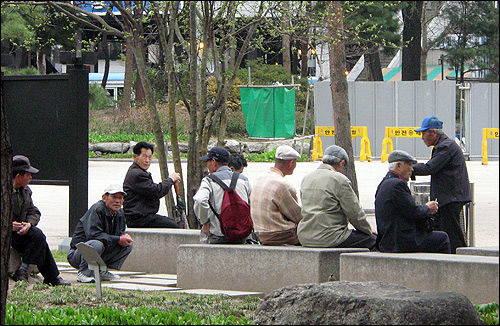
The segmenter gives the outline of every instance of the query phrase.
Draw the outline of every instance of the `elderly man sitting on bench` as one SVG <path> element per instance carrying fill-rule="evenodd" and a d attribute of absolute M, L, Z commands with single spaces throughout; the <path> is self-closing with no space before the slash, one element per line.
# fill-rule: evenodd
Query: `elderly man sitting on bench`
<path fill-rule="evenodd" d="M 98 253 L 109 268 L 115 269 L 119 270 L 127 257 L 131 253 L 133 240 L 129 234 L 125 233 L 126 226 L 124 214 L 122 207 L 125 193 L 121 185 L 115 184 L 109 186 L 105 189 L 101 200 L 94 204 L 84 215 L 79 221 L 77 225 L 70 245 L 70 249 L 67 256 L 68 261 L 73 267 L 78 269 L 77 281 L 84 283 L 91 283 L 95 282 L 93 271 L 90 270 L 87 263 L 82 255 L 77 248 L 78 243 L 83 242 L 93 247 Z M 101 280 L 106 281 L 116 280 L 121 277 L 105 270 L 99 272 Z"/>

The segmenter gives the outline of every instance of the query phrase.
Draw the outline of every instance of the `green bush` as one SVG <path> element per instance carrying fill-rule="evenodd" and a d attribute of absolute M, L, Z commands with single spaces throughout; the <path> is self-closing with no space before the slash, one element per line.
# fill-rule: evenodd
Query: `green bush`
<path fill-rule="evenodd" d="M 115 101 L 113 100 L 108 91 L 104 89 L 98 84 L 89 84 L 89 110 L 102 110 L 108 108 L 115 107 L 116 105 Z"/>
<path fill-rule="evenodd" d="M 7 67 L 1 67 L 1 70 L 6 76 L 11 75 L 22 75 L 20 76 L 29 75 L 39 75 L 37 68 L 33 67 L 28 67 L 17 70 L 13 68 Z"/>
<path fill-rule="evenodd" d="M 480 313 L 483 320 L 489 325 L 499 325 L 499 304 L 495 302 L 491 302 L 493 303 L 477 305 L 475 306 L 476 310 Z"/>

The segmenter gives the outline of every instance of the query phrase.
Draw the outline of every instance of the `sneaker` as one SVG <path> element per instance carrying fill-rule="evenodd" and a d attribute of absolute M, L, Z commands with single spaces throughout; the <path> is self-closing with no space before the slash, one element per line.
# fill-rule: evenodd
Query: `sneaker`
<path fill-rule="evenodd" d="M 28 282 L 28 278 L 29 276 L 27 270 L 21 269 L 17 269 L 19 270 L 16 270 L 14 275 L 14 279 L 16 282 L 19 281 L 23 281 Z"/>
<path fill-rule="evenodd" d="M 61 285 L 66 286 L 70 286 L 71 284 L 71 283 L 63 279 L 61 276 L 57 276 L 55 279 L 51 280 L 44 279 L 43 283 L 52 286 L 57 286 Z"/>
<path fill-rule="evenodd" d="M 83 283 L 94 283 L 95 281 L 94 277 L 85 275 L 83 272 L 79 271 L 77 275 L 77 281 Z"/>
<path fill-rule="evenodd" d="M 121 277 L 108 271 L 100 271 L 100 277 L 102 281 L 108 281 L 119 280 L 120 278 Z"/>

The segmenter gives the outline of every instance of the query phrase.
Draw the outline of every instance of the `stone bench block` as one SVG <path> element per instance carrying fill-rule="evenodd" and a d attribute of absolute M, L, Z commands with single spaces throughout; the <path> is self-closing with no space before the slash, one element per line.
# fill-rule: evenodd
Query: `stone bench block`
<path fill-rule="evenodd" d="M 295 246 L 227 245 L 190 244 L 179 246 L 177 265 L 177 286 L 185 289 L 206 288 L 212 289 L 262 292 L 266 294 L 274 290 L 285 286 L 297 284 L 327 282 L 333 273 L 332 279 L 339 280 L 339 259 L 341 253 L 352 252 L 368 252 L 368 249 L 352 248 L 308 248 Z"/>
<path fill-rule="evenodd" d="M 370 252 L 366 253 L 350 253 L 342 254 L 340 258 L 340 280 L 357 282 L 380 281 L 406 286 L 416 290 L 427 291 L 451 291 L 463 294 L 469 298 L 474 304 L 481 304 L 495 302 L 499 302 L 499 259 L 495 257 L 447 254 L 415 253 L 391 253 Z"/>
<path fill-rule="evenodd" d="M 122 270 L 135 271 L 150 273 L 173 274 L 177 274 L 177 258 L 179 245 L 184 244 L 196 244 L 200 243 L 200 230 L 190 229 L 158 228 L 127 228 L 126 232 L 130 234 L 133 240 L 133 249 L 131 253 L 127 258 L 122 266 Z"/>
<path fill-rule="evenodd" d="M 473 255 L 486 256 L 490 256 L 499 257 L 499 246 L 492 246 L 488 247 L 461 247 L 457 248 L 456 253 L 462 255 Z"/>

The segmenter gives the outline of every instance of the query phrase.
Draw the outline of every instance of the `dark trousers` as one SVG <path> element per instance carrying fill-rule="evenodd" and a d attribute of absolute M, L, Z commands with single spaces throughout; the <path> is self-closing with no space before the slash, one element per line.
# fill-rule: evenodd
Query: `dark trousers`
<path fill-rule="evenodd" d="M 367 248 L 374 251 L 376 240 L 376 236 L 373 234 L 369 235 L 365 233 L 356 230 L 352 230 L 352 231 L 348 238 L 343 242 L 336 247 L 339 248 Z"/>
<path fill-rule="evenodd" d="M 246 238 L 238 240 L 232 240 L 232 241 L 227 239 L 223 236 L 219 236 L 212 234 L 208 237 L 207 243 L 210 244 L 244 244 L 246 240 Z"/>
<path fill-rule="evenodd" d="M 149 214 L 151 215 L 139 216 L 127 217 L 127 222 L 126 220 L 127 227 L 138 228 L 179 228 L 178 224 L 171 218 L 162 215 L 156 214 Z"/>
<path fill-rule="evenodd" d="M 419 246 L 415 250 L 416 252 L 439 253 L 443 253 L 448 254 L 451 252 L 450 245 L 450 241 L 448 236 L 445 232 L 439 231 L 434 231 L 425 233 Z"/>
<path fill-rule="evenodd" d="M 102 242 L 98 240 L 90 240 L 85 243 L 95 248 L 103 260 L 106 264 L 108 268 L 120 270 L 125 260 L 132 250 L 132 245 L 125 247 L 121 246 L 117 244 L 106 248 Z M 81 254 L 75 247 L 69 250 L 67 257 L 68 261 L 72 267 L 76 268 L 80 271 L 85 271 L 88 269 L 88 265 Z"/>
<path fill-rule="evenodd" d="M 452 202 L 441 207 L 440 206 L 436 214 L 437 220 L 437 225 L 436 230 L 443 231 L 447 233 L 450 241 L 451 249 L 451 253 L 455 254 L 458 247 L 467 247 L 466 242 L 464 234 L 460 225 L 460 213 L 465 203 L 463 202 Z"/>
<path fill-rule="evenodd" d="M 18 251 L 21 256 L 24 263 L 37 265 L 39 271 L 46 280 L 50 281 L 54 280 L 60 274 L 47 242 L 44 233 L 39 228 L 32 226 L 25 235 L 18 235 L 17 232 L 12 232 L 12 241 L 11 246 Z"/>

